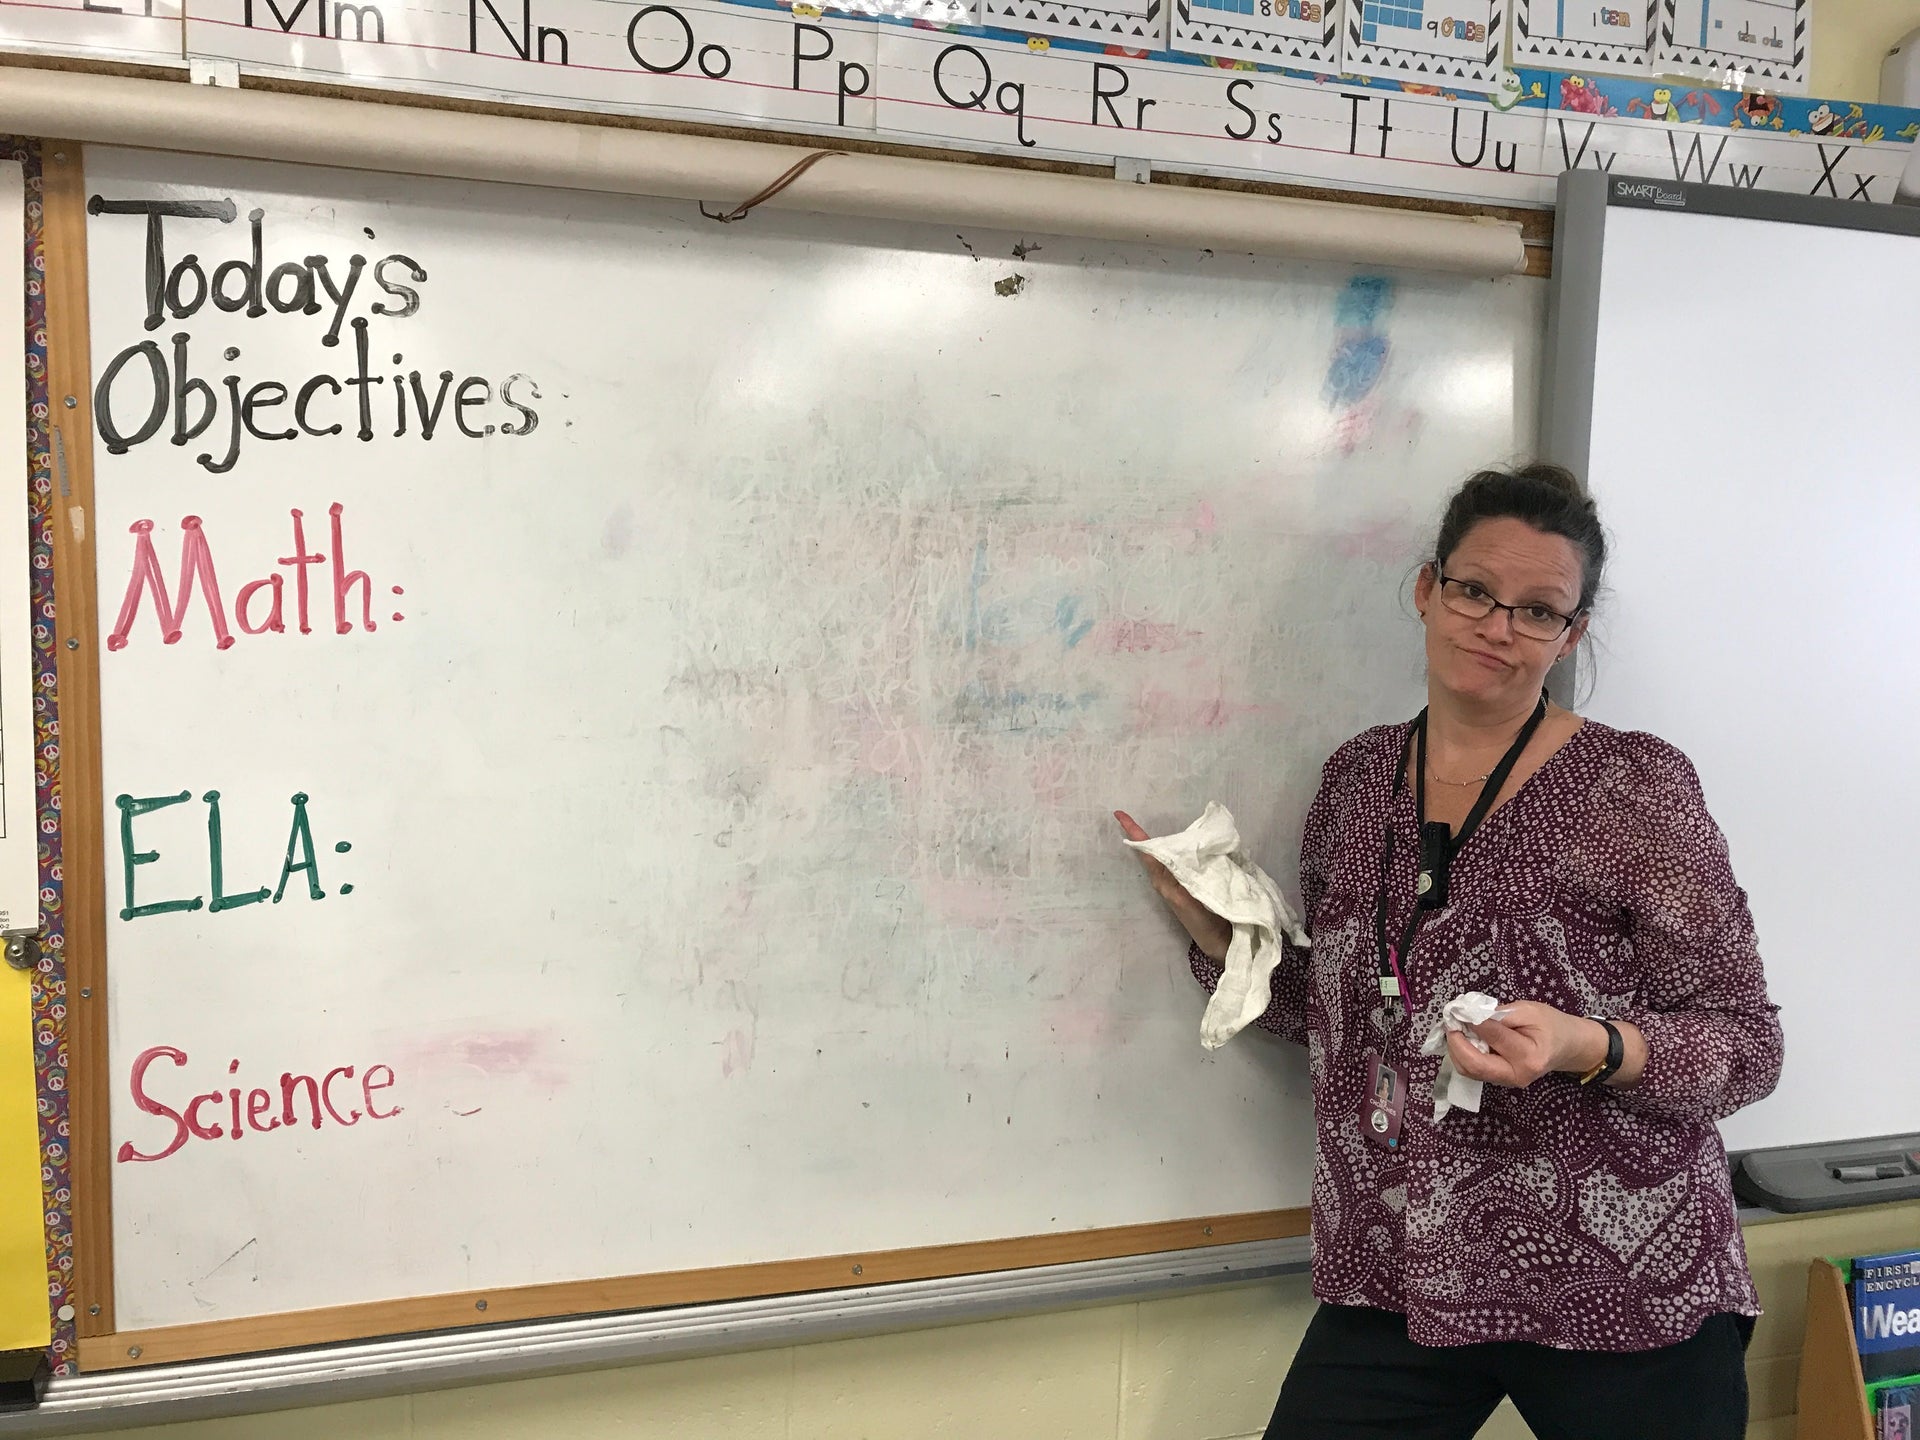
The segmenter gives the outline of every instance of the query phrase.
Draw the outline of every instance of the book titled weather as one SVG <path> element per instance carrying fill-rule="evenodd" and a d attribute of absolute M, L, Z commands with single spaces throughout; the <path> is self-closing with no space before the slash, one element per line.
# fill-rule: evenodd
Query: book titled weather
<path fill-rule="evenodd" d="M 1855 1258 L 1852 1268 L 1852 1297 L 1856 1341 L 1866 1381 L 1920 1374 L 1920 1249 L 1899 1253 Z"/>

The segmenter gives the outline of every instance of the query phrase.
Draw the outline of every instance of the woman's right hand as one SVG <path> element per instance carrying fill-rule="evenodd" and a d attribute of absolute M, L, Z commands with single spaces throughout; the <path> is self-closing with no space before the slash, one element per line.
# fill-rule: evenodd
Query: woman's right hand
<path fill-rule="evenodd" d="M 1145 851 L 1135 850 L 1136 855 L 1155 890 L 1187 931 L 1200 950 L 1216 961 L 1224 961 L 1232 936 L 1232 925 L 1197 901 L 1164 864 Z M 1115 817 L 1127 839 L 1137 841 L 1150 838 L 1145 830 L 1125 812 L 1115 811 Z"/>

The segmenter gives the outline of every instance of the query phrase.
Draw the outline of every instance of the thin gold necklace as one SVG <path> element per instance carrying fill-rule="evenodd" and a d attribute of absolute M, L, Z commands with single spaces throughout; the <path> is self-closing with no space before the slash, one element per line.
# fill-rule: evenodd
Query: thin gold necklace
<path fill-rule="evenodd" d="M 1461 787 L 1483 784 L 1493 776 L 1491 770 L 1479 777 L 1463 780 L 1451 780 L 1440 777 L 1433 772 L 1429 761 L 1427 769 L 1428 777 L 1433 783 L 1441 785 Z"/>

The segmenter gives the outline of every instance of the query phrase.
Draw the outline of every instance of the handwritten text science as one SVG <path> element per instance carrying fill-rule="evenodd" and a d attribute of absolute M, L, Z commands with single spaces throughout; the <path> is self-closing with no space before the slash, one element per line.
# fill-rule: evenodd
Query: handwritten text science
<path fill-rule="evenodd" d="M 129 1139 L 115 1152 L 118 1162 L 153 1162 L 168 1158 L 193 1141 L 240 1140 L 248 1134 L 263 1135 L 284 1128 L 352 1128 L 366 1121 L 379 1122 L 399 1116 L 405 1109 L 386 1093 L 398 1082 L 391 1066 L 379 1062 L 359 1070 L 351 1063 L 313 1075 L 283 1072 L 269 1086 L 227 1083 L 239 1076 L 240 1060 L 230 1059 L 221 1082 L 201 1091 L 185 1073 L 191 1062 L 187 1051 L 161 1044 L 142 1051 L 130 1066 L 129 1085 L 135 1108 L 172 1128 L 158 1128 L 139 1145 Z"/>

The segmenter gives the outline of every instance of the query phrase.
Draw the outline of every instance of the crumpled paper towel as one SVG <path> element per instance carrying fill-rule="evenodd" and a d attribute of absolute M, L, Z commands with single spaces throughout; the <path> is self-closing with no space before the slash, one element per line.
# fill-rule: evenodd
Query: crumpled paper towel
<path fill-rule="evenodd" d="M 1447 1055 L 1446 1036 L 1449 1031 L 1462 1032 L 1473 1046 L 1482 1053 L 1489 1053 L 1489 1046 L 1467 1027 L 1495 1018 L 1500 1006 L 1496 999 L 1481 992 L 1467 992 L 1444 1004 L 1440 1017 L 1422 1044 L 1421 1053 L 1426 1056 Z M 1443 1059 L 1432 1088 L 1435 1122 L 1440 1121 L 1454 1107 L 1478 1114 L 1485 1082 L 1460 1075 L 1449 1056 Z"/>
<path fill-rule="evenodd" d="M 1233 925 L 1223 974 L 1202 1019 L 1202 1046 L 1216 1050 L 1263 1013 L 1270 1003 L 1270 977 L 1282 954 L 1280 936 L 1303 948 L 1310 944 L 1306 931 L 1272 879 L 1242 851 L 1235 821 L 1226 807 L 1209 801 L 1202 816 L 1180 834 L 1125 843 L 1158 859 L 1201 904 Z"/>

